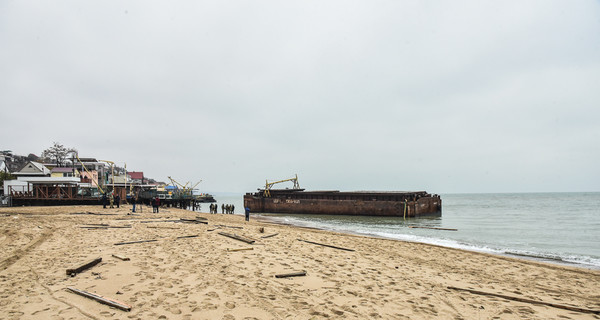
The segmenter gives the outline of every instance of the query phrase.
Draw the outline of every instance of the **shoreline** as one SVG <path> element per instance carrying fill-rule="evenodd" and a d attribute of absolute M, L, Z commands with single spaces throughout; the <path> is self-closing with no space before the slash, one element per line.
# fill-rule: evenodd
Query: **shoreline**
<path fill-rule="evenodd" d="M 300 228 L 306 228 L 350 235 L 355 235 L 395 241 L 414 243 L 435 246 L 442 248 L 460 250 L 476 253 L 487 254 L 494 256 L 507 257 L 520 260 L 537 262 L 550 264 L 554 265 L 579 268 L 585 270 L 589 270 L 600 271 L 600 266 L 576 262 L 567 261 L 560 258 L 555 258 L 538 256 L 531 254 L 510 253 L 505 251 L 501 252 L 471 249 L 458 247 L 447 246 L 440 244 L 414 240 L 400 239 L 372 234 L 356 232 L 347 230 L 336 230 L 316 227 L 312 227 L 277 221 L 277 218 L 273 218 L 269 216 L 264 216 L 259 213 L 254 216 L 271 223 L 292 226 Z"/>
<path fill-rule="evenodd" d="M 158 215 L 144 208 L 142 213 L 127 215 L 130 206 L 106 210 L 98 206 L 76 206 L 71 207 L 34 207 L 0 208 L 0 318 L 13 319 L 65 318 L 114 319 L 242 319 L 253 317 L 257 319 L 366 318 L 397 319 L 471 319 L 475 318 L 530 319 L 555 319 L 559 318 L 600 319 L 600 314 L 559 309 L 553 306 L 495 298 L 452 289 L 461 288 L 580 308 L 586 310 L 600 310 L 600 271 L 591 270 L 394 239 L 387 239 L 274 223 L 252 215 L 248 223 L 242 215 L 211 214 L 172 208 L 162 209 Z M 132 307 L 128 313 L 66 291 L 68 286 L 120 301 Z M 100 263 L 72 277 L 65 275 L 65 270 L 97 258 L 102 258 Z M 218 233 L 236 234 L 257 241 L 250 245 Z M 303 271 L 303 276 L 280 278 L 275 276 Z M 348 251 L 312 244 L 319 243 L 354 250 Z M 197 216 L 207 223 L 194 223 Z M 125 262 L 114 255 L 131 259 Z"/>

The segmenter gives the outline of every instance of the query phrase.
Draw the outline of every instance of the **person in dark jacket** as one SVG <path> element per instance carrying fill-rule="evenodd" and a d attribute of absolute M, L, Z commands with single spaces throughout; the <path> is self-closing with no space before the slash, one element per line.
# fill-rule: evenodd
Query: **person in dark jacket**
<path fill-rule="evenodd" d="M 106 194 L 107 193 L 103 193 L 102 198 L 103 208 L 106 209 L 107 201 L 108 200 Z"/>
<path fill-rule="evenodd" d="M 249 221 L 250 212 L 250 208 L 249 207 L 245 207 L 245 220 L 248 221 Z"/>
<path fill-rule="evenodd" d="M 116 201 L 117 208 L 120 208 L 120 201 L 121 199 L 119 194 L 116 194 L 115 199 L 115 203 Z"/>
<path fill-rule="evenodd" d="M 160 199 L 157 197 L 156 197 L 153 202 L 153 212 L 155 213 L 159 213 Z"/>

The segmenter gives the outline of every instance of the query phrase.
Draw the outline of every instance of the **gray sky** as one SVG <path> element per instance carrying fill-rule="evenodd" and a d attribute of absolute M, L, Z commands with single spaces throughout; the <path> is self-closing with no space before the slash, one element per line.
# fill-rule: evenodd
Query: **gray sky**
<path fill-rule="evenodd" d="M 433 193 L 485 192 L 600 191 L 600 1 L 110 1 L 0 1 L 0 99 L 2 131 L 0 147 L 22 155 L 39 154 L 55 141 L 78 149 L 81 156 L 111 160 L 164 182 L 169 175 L 181 182 L 202 180 L 200 192 L 252 192 L 266 181 L 289 178 L 298 173 L 300 185 L 306 189 L 371 190 L 426 190 Z"/>

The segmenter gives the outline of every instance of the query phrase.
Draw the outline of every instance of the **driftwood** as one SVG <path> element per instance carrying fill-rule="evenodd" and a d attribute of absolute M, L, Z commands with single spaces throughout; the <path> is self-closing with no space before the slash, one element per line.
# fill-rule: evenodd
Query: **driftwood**
<path fill-rule="evenodd" d="M 306 271 L 300 271 L 298 272 L 289 273 L 285 274 L 280 274 L 274 276 L 277 278 L 284 278 L 291 277 L 304 276 L 306 275 Z"/>
<path fill-rule="evenodd" d="M 116 300 L 115 300 L 91 293 L 85 291 L 70 287 L 67 287 L 67 289 L 74 293 L 97 301 L 103 304 L 104 304 L 126 311 L 130 311 L 132 307 Z"/>
<path fill-rule="evenodd" d="M 152 242 L 159 241 L 155 239 L 151 239 L 153 240 L 142 240 L 138 241 L 124 242 L 116 243 L 113 245 L 121 245 L 134 244 L 139 243 Z"/>
<path fill-rule="evenodd" d="M 206 230 L 209 232 L 214 231 L 218 229 L 220 229 L 220 227 L 215 227 L 217 228 Z"/>
<path fill-rule="evenodd" d="M 196 220 L 209 220 L 207 218 L 199 216 L 196 216 Z"/>
<path fill-rule="evenodd" d="M 86 263 L 80 266 L 79 267 L 66 269 L 66 274 L 70 276 L 73 276 L 85 270 L 94 266 L 102 261 L 102 257 L 94 259 L 93 260 Z"/>
<path fill-rule="evenodd" d="M 348 251 L 356 251 L 353 249 L 351 249 L 339 247 L 331 245 L 314 242 L 306 240 L 298 239 L 296 240 L 312 244 L 319 245 L 336 249 Z"/>
<path fill-rule="evenodd" d="M 200 236 L 198 235 L 190 235 L 186 236 L 180 236 L 175 239 L 191 238 L 194 238 Z"/>
<path fill-rule="evenodd" d="M 260 237 L 263 239 L 273 237 L 279 234 L 280 233 L 274 233 L 276 234 L 267 235 Z"/>
<path fill-rule="evenodd" d="M 198 224 L 199 223 L 204 224 L 208 224 L 208 222 L 206 221 L 202 221 L 194 219 L 188 219 L 180 218 L 180 221 L 178 222 L 190 223 L 194 223 Z"/>
<path fill-rule="evenodd" d="M 245 237 L 234 234 L 231 234 L 223 232 L 219 232 L 218 234 L 234 239 L 250 244 L 252 244 L 256 241 Z"/>
<path fill-rule="evenodd" d="M 458 231 L 458 229 L 448 228 L 429 227 L 420 226 L 409 226 L 409 228 L 413 228 L 430 229 L 439 230 L 454 231 Z"/>
<path fill-rule="evenodd" d="M 177 227 L 167 227 L 151 226 L 147 226 L 147 228 L 160 229 L 181 229 Z"/>
<path fill-rule="evenodd" d="M 230 252 L 244 251 L 248 250 L 252 250 L 255 248 L 242 248 L 232 249 L 228 248 L 227 251 Z"/>
<path fill-rule="evenodd" d="M 125 261 L 129 261 L 130 259 L 131 258 L 120 256 L 121 255 L 112 254 L 112 256 L 118 259 Z"/>
<path fill-rule="evenodd" d="M 114 214 L 106 213 L 107 214 L 102 213 L 86 212 L 74 212 L 76 213 L 71 213 L 69 214 L 78 215 L 88 214 L 91 215 L 98 215 L 105 216 L 112 215 L 116 215 L 118 214 Z"/>
<path fill-rule="evenodd" d="M 235 226 L 219 225 L 215 225 L 218 227 L 225 227 L 230 228 L 243 229 L 243 227 Z"/>
<path fill-rule="evenodd" d="M 487 292 L 470 289 L 454 287 L 449 285 L 448 289 L 456 290 L 461 291 L 466 291 L 475 294 L 498 297 L 505 299 L 510 300 L 528 303 L 544 305 L 567 310 L 588 313 L 600 314 L 600 310 L 595 310 L 566 305 L 559 304 L 547 302 L 512 296 Z"/>
<path fill-rule="evenodd" d="M 106 225 L 108 226 L 82 226 L 79 228 L 92 229 L 101 229 L 118 228 L 132 228 L 132 226 L 110 226 Z"/>

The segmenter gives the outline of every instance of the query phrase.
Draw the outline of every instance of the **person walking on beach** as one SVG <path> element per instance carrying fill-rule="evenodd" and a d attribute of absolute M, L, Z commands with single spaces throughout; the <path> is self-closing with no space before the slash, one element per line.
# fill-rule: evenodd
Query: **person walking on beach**
<path fill-rule="evenodd" d="M 115 199 L 115 203 L 116 201 L 117 208 L 120 208 L 120 195 L 118 194 L 116 194 Z"/>
<path fill-rule="evenodd" d="M 135 195 L 132 195 L 131 197 L 132 211 L 133 213 L 137 212 L 135 211 L 136 207 L 136 202 L 137 200 Z"/>
<path fill-rule="evenodd" d="M 222 207 L 222 214 L 224 214 L 225 210 L 225 204 L 222 204 L 221 209 Z"/>
<path fill-rule="evenodd" d="M 230 214 L 233 214 L 234 212 L 235 207 L 232 203 L 231 208 Z"/>
<path fill-rule="evenodd" d="M 245 221 L 249 221 L 250 211 L 250 209 L 247 205 L 247 207 L 245 207 Z"/>

